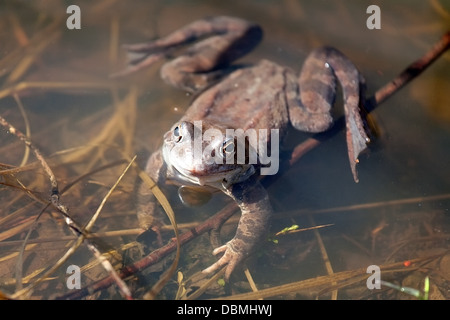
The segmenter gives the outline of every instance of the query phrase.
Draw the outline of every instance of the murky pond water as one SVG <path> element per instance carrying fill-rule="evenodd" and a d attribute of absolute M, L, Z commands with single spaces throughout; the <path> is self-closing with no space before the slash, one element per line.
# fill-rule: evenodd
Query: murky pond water
<path fill-rule="evenodd" d="M 79 226 L 87 226 L 97 210 L 100 214 L 89 231 L 96 236 L 90 239 L 118 270 L 142 260 L 142 252 L 134 240 L 139 232 L 135 214 L 137 169 L 129 169 L 102 206 L 103 201 L 134 155 L 139 166 L 143 167 L 149 154 L 160 145 L 163 135 L 189 106 L 192 96 L 165 84 L 159 77 L 159 64 L 131 76 L 112 80 L 109 76 L 125 65 L 122 44 L 141 42 L 166 34 L 198 18 L 216 15 L 237 16 L 260 23 L 265 32 L 262 44 L 239 61 L 250 63 L 266 58 L 298 71 L 310 50 L 322 45 L 334 46 L 346 54 L 366 77 L 368 97 L 430 49 L 450 27 L 450 7 L 446 1 L 252 1 L 227 3 L 219 1 L 77 1 L 81 14 L 81 29 L 67 29 L 66 1 L 43 1 L 5 1 L 0 6 L 0 116 L 29 136 L 50 167 L 59 184 L 60 199 Z M 449 299 L 450 263 L 449 247 L 450 169 L 450 56 L 447 52 L 422 74 L 371 113 L 378 129 L 378 136 L 358 165 L 360 183 L 354 183 L 348 163 L 344 131 L 331 136 L 306 154 L 267 188 L 275 210 L 269 238 L 246 263 L 250 275 L 265 297 L 281 299 L 407 299 L 412 298 L 384 285 L 381 289 L 368 289 L 366 269 L 372 265 L 381 266 L 381 279 L 394 284 L 421 289 L 427 275 L 430 280 L 430 299 Z M 2 127 L 0 137 L 0 290 L 15 298 L 29 297 L 33 299 L 74 298 L 116 299 L 122 297 L 115 284 L 91 294 L 75 296 L 69 266 L 80 266 L 80 287 L 93 286 L 108 275 L 85 244 L 63 261 L 58 262 L 75 242 L 59 211 L 48 204 L 51 193 L 50 179 L 32 152 L 28 156 L 23 142 Z M 200 298 L 222 297 L 251 292 L 248 278 L 241 268 L 235 272 L 226 286 L 208 283 L 198 272 L 216 260 L 206 232 L 182 246 L 177 270 L 184 275 L 182 284 L 190 295 L 198 287 L 207 286 Z M 175 189 L 169 197 L 182 233 L 200 224 L 229 203 L 225 196 L 217 195 L 205 207 L 187 208 L 178 202 Z M 170 266 L 174 257 L 173 251 L 156 264 L 132 271 L 126 282 L 135 298 L 142 298 Z M 380 7 L 381 29 L 368 30 L 366 9 L 371 3 Z M 156 298 L 175 299 L 179 288 L 175 274 Z M 221 229 L 222 242 L 234 235 L 238 214 Z M 303 133 L 291 133 L 288 143 L 291 147 L 311 136 Z M 276 232 L 295 224 L 308 230 L 276 236 Z M 166 242 L 175 234 L 169 228 L 162 233 Z M 21 288 L 33 288 L 20 296 Z M 274 296 L 269 291 L 274 288 L 281 290 Z M 318 283 L 307 282 L 318 276 Z"/>

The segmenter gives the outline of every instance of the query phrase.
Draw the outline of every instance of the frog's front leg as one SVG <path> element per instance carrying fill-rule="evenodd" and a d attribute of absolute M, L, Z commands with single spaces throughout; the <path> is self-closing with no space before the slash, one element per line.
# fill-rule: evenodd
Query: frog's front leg
<path fill-rule="evenodd" d="M 139 226 L 143 231 L 150 229 L 156 232 L 158 238 L 158 242 L 162 242 L 159 229 L 163 224 L 163 214 L 158 206 L 158 203 L 152 191 L 153 186 L 149 186 L 147 183 L 141 182 L 138 188 L 137 199 L 137 214 Z M 167 169 L 160 150 L 158 150 L 151 155 L 148 160 L 146 165 L 145 172 L 152 178 L 154 183 L 160 185 L 165 184 Z"/>
<path fill-rule="evenodd" d="M 310 132 L 322 132 L 329 128 L 333 122 L 330 111 L 335 99 L 336 91 L 336 78 L 342 86 L 344 109 L 346 122 L 346 134 L 348 150 L 348 154 L 353 175 L 356 182 L 358 181 L 356 169 L 359 154 L 366 149 L 366 145 L 369 141 L 365 124 L 360 108 L 362 91 L 364 84 L 364 79 L 352 62 L 336 49 L 328 47 L 324 47 L 315 50 L 309 55 L 304 64 L 297 82 L 291 79 L 289 83 L 291 87 L 288 94 L 289 114 L 292 125 L 299 130 Z"/>
<path fill-rule="evenodd" d="M 211 273 L 217 271 L 223 266 L 227 265 L 224 278 L 228 280 L 230 275 L 238 264 L 253 252 L 257 244 L 261 242 L 266 234 L 269 224 L 269 220 L 272 214 L 272 209 L 267 192 L 254 175 L 244 182 L 232 185 L 225 192 L 236 201 L 241 211 L 241 216 L 234 238 L 224 245 L 215 249 L 212 253 L 215 255 L 223 252 L 223 256 L 215 263 L 202 272 Z"/>
<path fill-rule="evenodd" d="M 253 49 L 262 40 L 262 29 L 257 25 L 242 19 L 224 16 L 219 16 L 195 21 L 172 33 L 160 39 L 147 43 L 126 46 L 129 57 L 129 64 L 127 68 L 115 75 L 123 75 L 131 73 L 146 67 L 167 56 L 173 49 L 196 41 L 201 40 L 187 49 L 185 53 L 164 65 L 161 70 L 161 75 L 164 80 L 174 86 L 192 92 L 203 89 L 213 81 L 220 77 L 226 72 L 225 68 L 233 61 L 243 56 Z"/>

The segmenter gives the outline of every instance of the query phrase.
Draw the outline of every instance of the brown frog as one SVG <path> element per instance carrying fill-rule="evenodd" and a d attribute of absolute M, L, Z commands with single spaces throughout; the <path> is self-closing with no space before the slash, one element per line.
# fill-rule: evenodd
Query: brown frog
<path fill-rule="evenodd" d="M 232 198 L 239 206 L 241 214 L 235 237 L 224 245 L 215 249 L 213 254 L 223 253 L 222 257 L 203 272 L 213 272 L 226 265 L 226 280 L 238 264 L 251 253 L 265 235 L 273 211 L 266 191 L 257 178 L 268 163 L 261 161 L 261 149 L 250 141 L 248 132 L 269 132 L 257 130 L 272 130 L 276 138 L 269 134 L 262 141 L 270 145 L 273 156 L 274 146 L 278 148 L 278 140 L 282 140 L 289 126 L 305 132 L 321 132 L 326 130 L 334 123 L 330 112 L 336 93 L 336 79 L 340 82 L 343 94 L 349 156 L 353 175 L 357 182 L 355 166 L 360 152 L 364 150 L 369 140 L 360 111 L 360 92 L 363 79 L 354 65 L 341 53 L 335 49 L 327 47 L 314 50 L 306 59 L 299 76 L 292 70 L 266 60 L 250 66 L 237 66 L 230 64 L 253 49 L 262 39 L 262 29 L 256 24 L 234 17 L 220 16 L 195 21 L 163 38 L 148 43 L 126 46 L 130 59 L 129 65 L 120 75 L 128 74 L 152 64 L 183 45 L 197 41 L 177 58 L 163 65 L 161 72 L 162 78 L 171 85 L 197 94 L 184 116 L 165 134 L 162 148 L 150 156 L 145 171 L 161 186 L 170 180 L 182 184 L 199 185 L 220 190 Z M 142 229 L 152 229 L 157 208 L 154 196 L 143 183 L 139 188 L 138 216 Z M 247 153 L 238 161 L 240 146 Z M 236 133 L 237 129 L 244 133 L 244 140 Z M 272 158 L 270 165 L 276 168 L 276 159 Z M 256 161 L 250 157 L 255 154 L 259 157 Z M 227 129 L 235 129 L 233 136 Z"/>

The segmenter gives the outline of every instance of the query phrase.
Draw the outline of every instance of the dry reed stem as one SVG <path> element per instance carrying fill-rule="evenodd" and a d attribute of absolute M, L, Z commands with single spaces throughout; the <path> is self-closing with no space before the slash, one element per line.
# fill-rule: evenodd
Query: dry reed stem
<path fill-rule="evenodd" d="M 319 231 L 318 229 L 313 229 L 314 235 L 319 246 L 323 262 L 324 262 L 326 270 L 328 275 L 331 276 L 334 274 L 330 259 L 329 258 L 328 254 Z M 331 299 L 333 300 L 337 300 L 338 293 L 337 289 L 332 291 Z M 308 215 L 310 222 L 311 226 L 316 226 L 315 222 L 312 215 Z M 334 285 L 337 283 L 333 282 L 332 284 Z"/>
<path fill-rule="evenodd" d="M 33 152 L 35 156 L 39 161 L 50 181 L 51 187 L 51 203 L 65 218 L 64 220 L 72 232 L 78 236 L 77 245 L 81 245 L 85 239 L 83 235 L 85 233 L 83 229 L 77 226 L 77 224 L 69 217 L 67 209 L 60 201 L 60 194 L 57 180 L 53 172 L 40 152 L 31 142 L 28 137 L 24 135 L 21 131 L 17 129 L 0 116 L 0 124 L 10 132 L 25 143 Z M 131 293 L 123 280 L 119 277 L 114 269 L 111 265 L 108 260 L 104 259 L 97 247 L 89 241 L 85 241 L 86 245 L 114 280 L 116 282 L 125 298 L 130 299 L 131 297 Z M 15 298 L 24 297 L 29 294 L 34 287 L 40 282 L 39 279 L 33 284 L 24 289 L 18 291 L 11 297 Z M 18 278 L 16 278 L 17 284 L 18 286 L 21 282 L 20 280 L 21 276 L 21 263 L 19 258 L 18 269 Z M 75 251 L 69 251 L 59 260 L 63 262 Z M 53 272 L 57 268 L 51 268 L 49 271 Z M 28 232 L 27 238 L 32 233 Z M 43 278 L 49 274 L 50 273 L 46 273 Z M 22 249 L 20 256 L 22 256 L 23 251 Z M 55 266 L 59 267 L 60 263 Z"/>
<path fill-rule="evenodd" d="M 221 300 L 251 300 L 275 297 L 306 290 L 310 292 L 314 290 L 318 290 L 318 294 L 321 295 L 339 288 L 341 289 L 348 286 L 359 282 L 366 281 L 368 277 L 366 268 L 340 272 L 329 275 L 308 279 L 260 290 L 257 292 L 252 292 L 217 298 Z M 439 254 L 410 260 L 411 266 L 407 268 L 404 267 L 403 262 L 398 262 L 380 266 L 381 271 L 383 274 L 409 272 L 419 269 L 425 264 L 435 261 L 443 256 L 443 254 Z M 323 288 L 325 286 L 328 288 Z"/>
<path fill-rule="evenodd" d="M 29 138 L 31 139 L 31 133 L 29 121 L 24 107 L 17 93 L 14 93 L 13 96 L 16 102 L 24 121 L 25 127 L 25 135 Z M 25 150 L 23 158 L 19 166 L 20 167 L 24 166 L 27 162 L 29 157 L 30 151 L 30 149 L 25 146 Z"/>
<path fill-rule="evenodd" d="M 5 84 L 9 85 L 17 81 L 21 78 L 35 60 L 45 49 L 49 45 L 61 35 L 61 26 L 62 20 L 55 20 L 33 36 L 24 47 L 20 47 L 12 51 L 0 60 L 0 76 L 10 73 Z"/>

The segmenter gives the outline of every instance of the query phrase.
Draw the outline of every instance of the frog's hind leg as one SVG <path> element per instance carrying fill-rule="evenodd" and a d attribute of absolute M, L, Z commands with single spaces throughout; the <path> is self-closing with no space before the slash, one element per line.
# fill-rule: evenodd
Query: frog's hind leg
<path fill-rule="evenodd" d="M 227 66 L 253 49 L 262 40 L 262 29 L 257 25 L 238 18 L 223 16 L 219 16 L 195 21 L 160 39 L 144 44 L 131 45 L 126 47 L 129 55 L 129 66 L 123 71 L 115 75 L 122 75 L 130 73 L 148 66 L 172 53 L 175 48 L 198 41 L 190 47 L 181 55 L 163 66 L 161 70 L 161 75 L 164 80 L 174 86 L 192 92 L 202 89 L 212 81 L 223 75 Z"/>
<path fill-rule="evenodd" d="M 366 144 L 369 140 L 361 113 L 360 106 L 361 93 L 364 80 L 352 62 L 336 49 L 327 47 L 314 50 L 308 57 L 304 64 L 298 80 L 300 91 L 299 95 L 300 99 L 297 103 L 300 108 L 291 107 L 292 103 L 289 103 L 289 112 L 292 124 L 297 129 L 310 132 L 320 132 L 329 128 L 333 122 L 330 112 L 335 99 L 336 91 L 336 79 L 339 80 L 343 93 L 344 110 L 346 119 L 346 133 L 349 159 L 353 175 L 356 182 L 358 181 L 356 166 L 359 154 L 366 149 Z"/>
<path fill-rule="evenodd" d="M 333 119 L 330 112 L 335 100 L 336 92 L 336 78 L 330 68 L 326 67 L 326 56 L 321 50 L 314 50 L 307 58 L 304 63 L 298 80 L 294 74 L 289 73 L 287 93 L 287 97 L 289 108 L 289 115 L 291 124 L 298 130 L 308 132 L 322 132 L 330 128 L 333 123 Z"/>
<path fill-rule="evenodd" d="M 227 17 L 215 17 L 213 18 L 196 21 L 180 30 L 184 32 L 193 41 L 203 38 L 202 40 L 189 47 L 184 54 L 165 64 L 161 70 L 161 77 L 168 83 L 174 86 L 187 91 L 193 92 L 204 89 L 212 82 L 218 79 L 228 72 L 227 68 L 233 61 L 246 54 L 250 51 L 258 44 L 262 37 L 262 31 L 260 27 L 256 25 L 240 19 Z"/>

